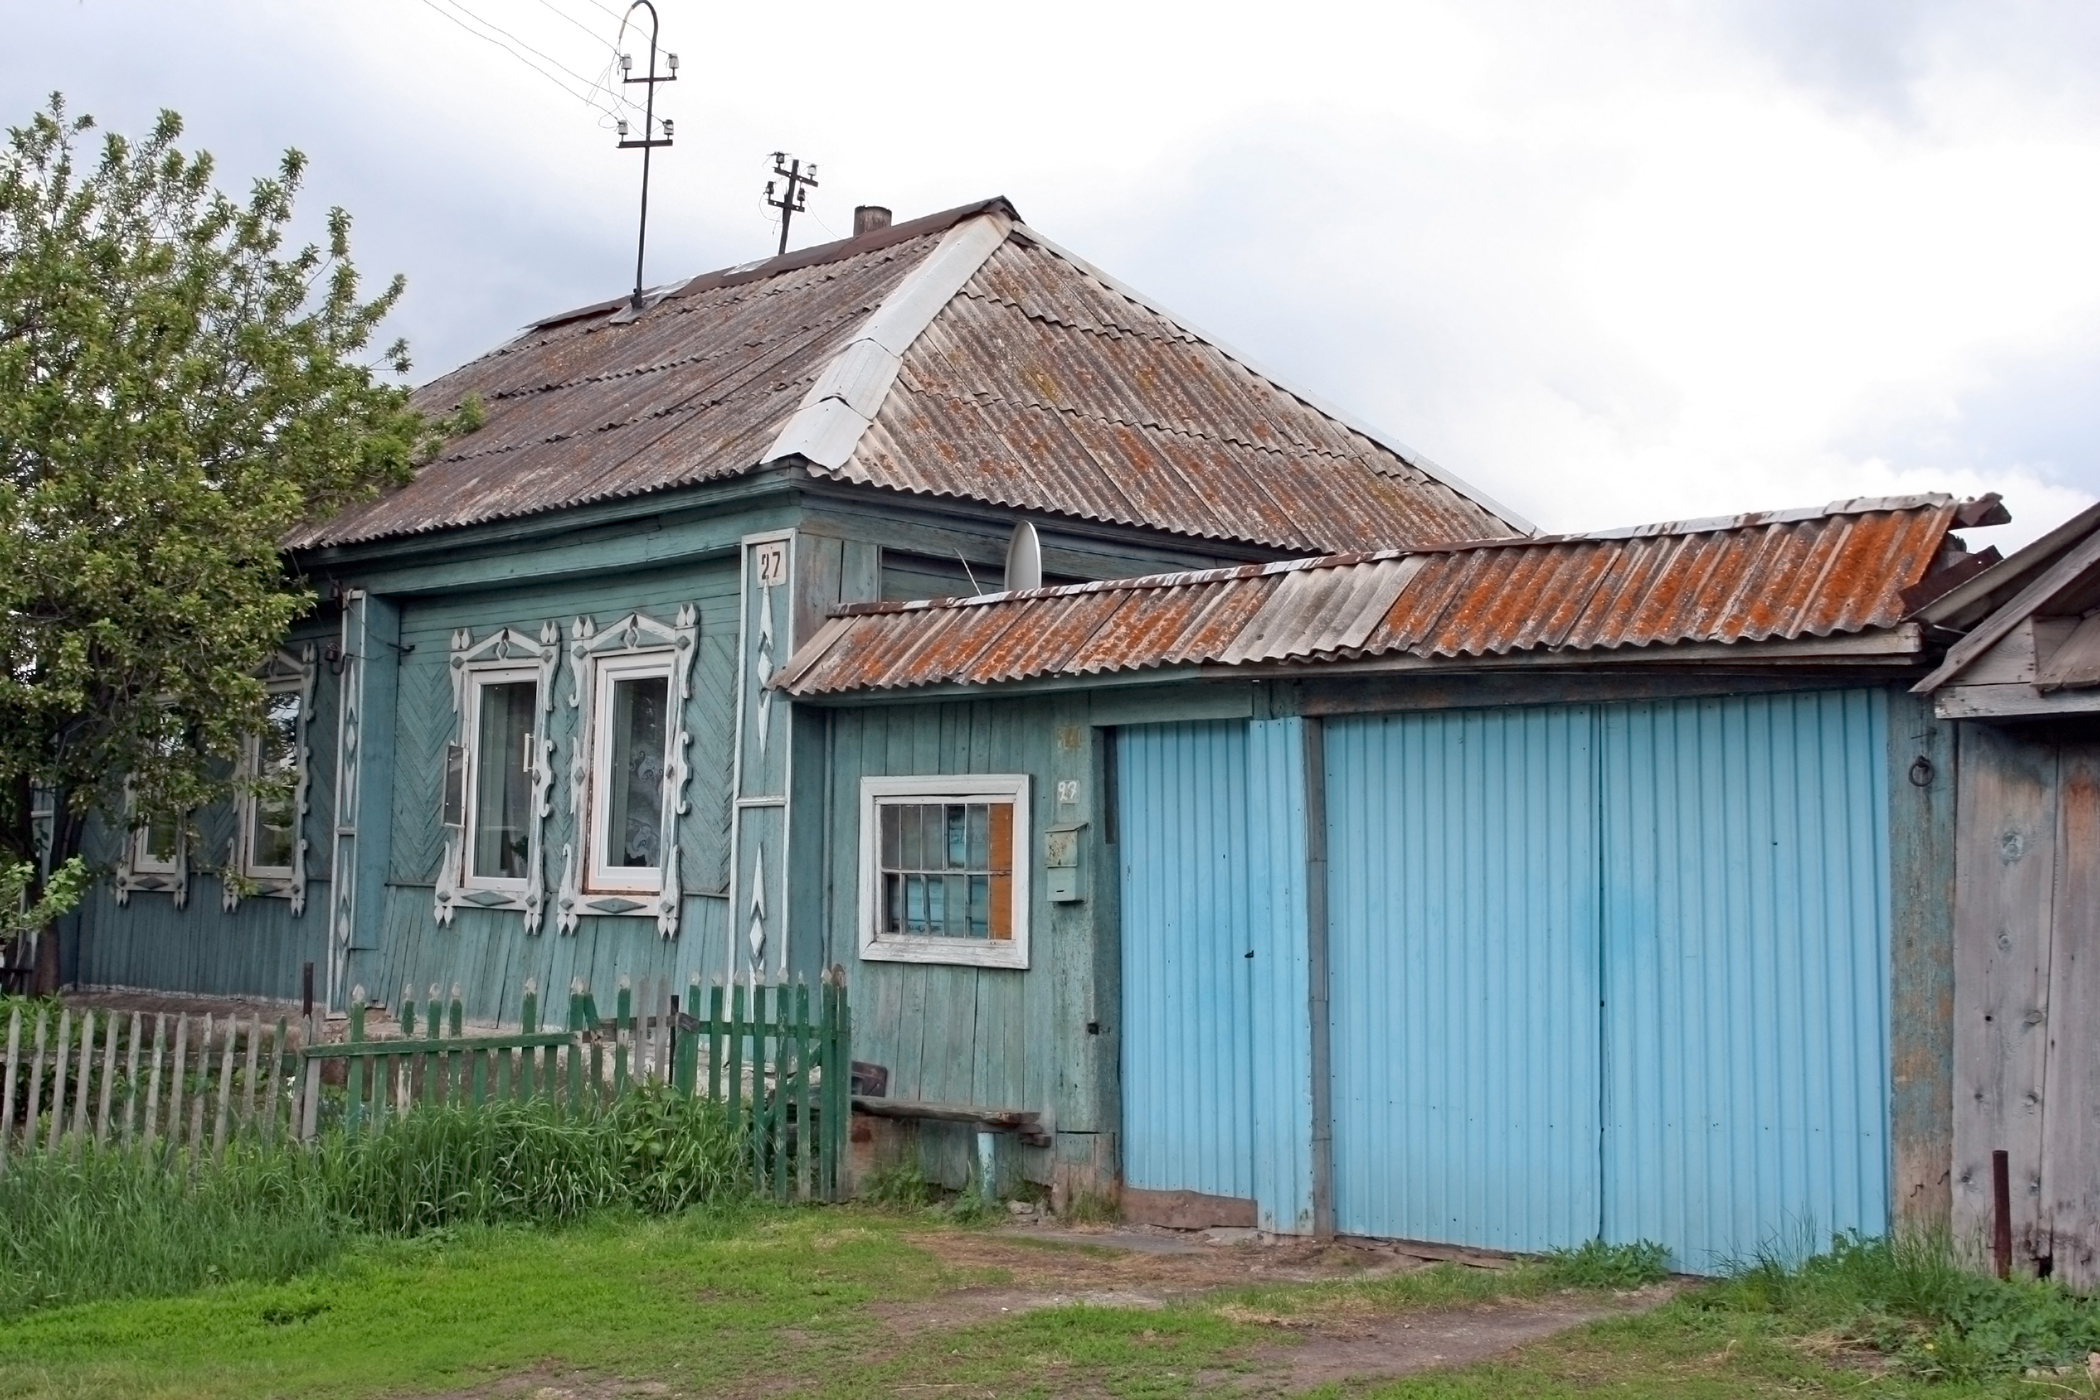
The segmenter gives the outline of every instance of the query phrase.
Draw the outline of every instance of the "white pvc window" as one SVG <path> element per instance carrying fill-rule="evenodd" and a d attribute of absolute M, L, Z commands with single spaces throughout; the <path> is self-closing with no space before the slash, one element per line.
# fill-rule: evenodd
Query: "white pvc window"
<path fill-rule="evenodd" d="M 450 758 L 464 838 L 461 843 L 463 887 L 523 891 L 528 883 L 533 828 L 535 729 L 540 713 L 539 670 L 535 666 L 512 668 L 475 668 L 469 681 L 463 743 Z"/>
<path fill-rule="evenodd" d="M 865 959 L 1027 968 L 1030 893 L 1029 780 L 1025 774 L 863 778 L 861 810 L 860 953 Z"/>
<path fill-rule="evenodd" d="M 593 718 L 589 884 L 594 890 L 655 892 L 662 888 L 665 853 L 671 838 L 666 812 L 665 789 L 672 724 L 673 657 L 668 651 L 602 659 L 596 665 Z"/>
<path fill-rule="evenodd" d="M 299 768 L 304 759 L 300 742 L 303 698 L 297 684 L 272 685 L 266 699 L 263 730 L 247 739 L 243 763 L 247 775 L 261 785 L 239 800 L 238 856 L 241 873 L 246 876 L 291 879 L 299 833 Z"/>

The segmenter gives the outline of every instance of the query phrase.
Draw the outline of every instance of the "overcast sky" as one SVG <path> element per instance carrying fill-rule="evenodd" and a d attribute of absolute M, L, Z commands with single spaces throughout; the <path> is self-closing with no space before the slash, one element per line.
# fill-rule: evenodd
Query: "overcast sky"
<path fill-rule="evenodd" d="M 740 4 L 660 0 L 664 45 L 683 61 L 659 108 L 678 124 L 653 181 L 650 281 L 665 281 L 769 254 L 777 234 L 759 197 L 774 148 L 821 166 L 796 246 L 846 234 L 855 203 L 889 203 L 901 218 L 1004 193 L 1031 223 L 1289 382 L 1342 406 L 1551 530 L 1576 529 L 1920 490 L 2003 491 L 2018 523 L 1986 535 L 2011 546 L 2100 494 L 2100 7 L 2086 1 L 1750 0 L 1695 3 L 1380 3 Z M 496 25 L 537 63 L 594 78 L 608 69 L 620 6 L 600 0 L 0 0 L 0 106 L 15 125 L 54 87 L 107 124 L 134 133 L 172 106 L 237 187 L 294 144 L 313 158 L 309 209 L 349 208 L 361 267 L 410 278 L 398 325 L 426 378 L 494 345 L 537 315 L 621 293 L 631 280 L 638 158 L 613 149 L 605 91 L 545 77 L 487 38 Z"/>

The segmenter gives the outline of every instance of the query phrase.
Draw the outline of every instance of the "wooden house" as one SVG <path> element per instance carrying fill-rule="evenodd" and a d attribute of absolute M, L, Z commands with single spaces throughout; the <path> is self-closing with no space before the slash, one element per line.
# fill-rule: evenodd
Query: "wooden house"
<path fill-rule="evenodd" d="M 247 759 L 296 776 L 293 794 L 92 834 L 90 851 L 113 868 L 64 939 L 69 983 L 289 999 L 312 963 L 329 1007 L 459 986 L 475 1019 L 513 1019 L 523 985 L 611 987 L 619 977 L 816 974 L 820 850 L 797 844 L 794 812 L 826 791 L 826 734 L 767 680 L 838 604 L 1001 589 L 1011 551 L 1033 581 L 1081 581 L 1348 549 L 1518 534 L 1524 523 L 1426 462 L 1270 378 L 1040 235 L 997 199 L 900 224 L 864 210 L 851 239 L 716 273 L 548 318 L 420 392 L 433 412 L 481 395 L 487 424 L 421 469 L 412 484 L 303 532 L 287 544 L 322 600 L 271 661 L 272 722 Z"/>

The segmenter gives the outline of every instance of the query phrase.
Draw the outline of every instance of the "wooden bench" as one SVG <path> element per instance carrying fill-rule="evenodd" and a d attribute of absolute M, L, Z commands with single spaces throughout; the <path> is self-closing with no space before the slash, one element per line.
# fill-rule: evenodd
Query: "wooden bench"
<path fill-rule="evenodd" d="M 889 1098 L 885 1096 L 855 1094 L 850 1101 L 854 1111 L 887 1118 L 954 1122 L 975 1126 L 981 1131 L 1015 1133 L 1023 1145 L 1041 1147 L 1051 1146 L 1051 1134 L 1042 1129 L 1037 1111 Z"/>

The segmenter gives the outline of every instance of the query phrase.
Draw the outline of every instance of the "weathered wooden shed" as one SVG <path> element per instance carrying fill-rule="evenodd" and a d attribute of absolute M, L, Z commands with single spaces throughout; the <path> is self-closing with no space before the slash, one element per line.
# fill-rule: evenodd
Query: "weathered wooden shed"
<path fill-rule="evenodd" d="M 1953 899 L 1956 929 L 1953 1005 L 1955 1073 L 1952 1197 L 1956 1231 L 1973 1244 L 1990 1240 L 1996 1224 L 1992 1154 L 2007 1153 L 2011 1266 L 2089 1288 L 2100 1283 L 2100 802 L 2100 508 L 2096 506 L 1924 606 L 1920 619 L 1957 636 L 1939 667 L 1918 685 L 1953 733 L 1960 794 Z"/>
<path fill-rule="evenodd" d="M 1529 527 L 1437 468 L 1286 388 L 1027 226 L 1003 199 L 901 223 L 868 220 L 853 238 L 654 289 L 638 311 L 623 298 L 553 316 L 420 392 L 433 412 L 480 394 L 487 424 L 422 468 L 412 484 L 301 533 L 287 547 L 323 598 L 272 665 L 273 722 L 247 760 L 297 774 L 288 800 L 177 814 L 136 813 L 133 829 L 94 832 L 91 850 L 113 868 L 63 941 L 74 985 L 290 998 L 312 963 L 329 1006 L 460 988 L 474 1019 L 514 1019 L 524 985 L 612 987 L 620 977 L 813 976 L 820 968 L 821 849 L 799 843 L 796 808 L 823 800 L 826 735 L 766 680 L 839 603 L 1000 588 L 1012 546 L 1041 579 L 1071 582 L 1348 549 L 1517 534 Z"/>
<path fill-rule="evenodd" d="M 824 958 L 848 966 L 858 1009 L 856 1053 L 887 1068 L 891 1097 L 1033 1111 L 1055 1129 L 1054 1146 L 1019 1151 L 1019 1170 L 1068 1192 L 1115 1181 L 1134 1217 L 1536 1250 L 1595 1238 L 1660 1240 L 1689 1269 L 1945 1214 L 1952 1058 L 1947 1016 L 1953 804 L 1944 731 L 1911 689 L 1930 653 L 1904 590 L 1941 587 L 1966 558 L 1956 529 L 2003 519 L 1995 503 L 1914 497 L 1578 536 L 1431 546 L 970 598 L 841 608 L 774 681 L 823 738 L 823 821 L 794 839 L 820 851 Z M 924 1161 L 957 1180 L 968 1146 L 960 1129 L 933 1121 L 916 1130 Z M 978 814 L 1005 807 L 1012 854 L 974 837 Z M 973 920 L 1010 898 L 1009 922 Z"/>

